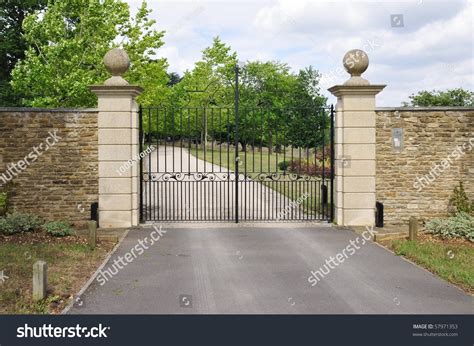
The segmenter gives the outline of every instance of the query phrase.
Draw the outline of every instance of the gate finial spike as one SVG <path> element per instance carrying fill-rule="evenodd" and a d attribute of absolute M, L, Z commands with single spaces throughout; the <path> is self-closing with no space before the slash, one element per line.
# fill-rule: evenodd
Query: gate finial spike
<path fill-rule="evenodd" d="M 361 77 L 361 74 L 366 71 L 369 65 L 369 61 L 368 56 L 363 50 L 357 49 L 352 49 L 345 54 L 343 59 L 343 63 L 345 70 L 352 76 L 343 85 L 370 85 L 369 81 Z"/>

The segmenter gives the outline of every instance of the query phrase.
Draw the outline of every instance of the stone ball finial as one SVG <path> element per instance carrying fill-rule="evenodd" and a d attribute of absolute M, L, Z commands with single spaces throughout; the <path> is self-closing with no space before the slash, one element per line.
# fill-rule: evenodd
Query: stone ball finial
<path fill-rule="evenodd" d="M 130 68 L 130 60 L 128 55 L 123 49 L 115 48 L 107 52 L 103 60 L 106 68 L 109 73 L 113 76 L 104 82 L 105 85 L 128 85 L 128 82 L 121 76 Z"/>
<path fill-rule="evenodd" d="M 366 71 L 369 65 L 369 59 L 367 54 L 363 50 L 357 49 L 352 49 L 345 54 L 343 60 L 343 65 L 345 69 L 351 76 L 351 78 L 343 84 L 348 85 L 367 85 L 371 83 L 360 76 Z"/>
<path fill-rule="evenodd" d="M 361 76 L 361 74 L 367 70 L 369 64 L 369 60 L 367 54 L 363 51 L 359 49 L 354 49 L 349 51 L 344 55 L 343 62 L 344 67 L 348 73 L 352 76 Z"/>
<path fill-rule="evenodd" d="M 104 58 L 104 63 L 108 71 L 114 76 L 120 76 L 124 74 L 128 69 L 130 65 L 130 60 L 127 53 L 123 49 L 115 48 L 107 52 Z"/>

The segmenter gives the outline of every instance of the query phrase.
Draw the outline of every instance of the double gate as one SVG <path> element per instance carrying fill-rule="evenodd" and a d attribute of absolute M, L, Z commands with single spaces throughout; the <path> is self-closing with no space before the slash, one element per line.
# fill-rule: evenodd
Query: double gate
<path fill-rule="evenodd" d="M 140 210 L 141 221 L 283 221 L 288 220 L 329 221 L 333 220 L 334 134 L 334 107 L 314 108 L 251 108 L 239 107 L 237 96 L 233 107 L 154 107 L 140 108 L 140 150 L 142 158 L 140 168 L 140 189 L 141 193 Z"/>

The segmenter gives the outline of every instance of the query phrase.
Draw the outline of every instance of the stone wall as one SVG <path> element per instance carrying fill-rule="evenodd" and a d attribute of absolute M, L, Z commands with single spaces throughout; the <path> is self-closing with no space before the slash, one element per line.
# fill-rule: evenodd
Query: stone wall
<path fill-rule="evenodd" d="M 90 218 L 90 204 L 98 201 L 98 163 L 97 110 L 51 110 L 15 108 L 0 108 L 0 186 L 13 175 L 11 209 L 40 215 L 47 220 L 67 220 L 81 226 Z M 17 170 L 6 166 L 12 163 L 16 164 Z"/>
<path fill-rule="evenodd" d="M 448 203 L 454 187 L 462 180 L 471 199 L 474 199 L 474 151 L 472 147 L 474 143 L 474 108 L 463 108 L 444 107 L 440 108 L 376 108 L 376 191 L 377 201 L 384 203 L 384 218 L 387 224 L 396 224 L 407 223 L 410 216 L 416 216 L 425 221 L 433 217 L 444 216 L 448 215 Z M 398 153 L 392 149 L 392 128 L 401 128 L 404 132 L 404 148 Z"/>
<path fill-rule="evenodd" d="M 424 220 L 434 217 L 448 215 L 448 200 L 452 195 L 452 189 L 462 180 L 469 196 L 474 200 L 474 150 L 469 150 L 474 144 L 474 108 L 376 108 L 376 199 L 384 204 L 385 220 L 387 224 L 407 223 L 410 216 L 416 216 Z M 12 179 L 13 183 L 12 209 L 37 214 L 48 220 L 68 220 L 82 226 L 90 217 L 90 204 L 98 201 L 98 114 L 96 110 L 44 110 L 38 109 L 0 108 L 0 185 L 15 169 L 9 169 L 8 164 L 14 163 L 18 168 Z M 392 128 L 402 128 L 404 132 L 404 147 L 399 153 L 392 149 Z M 47 137 L 53 145 L 45 151 Z"/>

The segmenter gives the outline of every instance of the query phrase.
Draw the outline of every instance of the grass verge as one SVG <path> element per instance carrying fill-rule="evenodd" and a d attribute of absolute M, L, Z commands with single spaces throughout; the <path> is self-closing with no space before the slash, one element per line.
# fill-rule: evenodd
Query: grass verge
<path fill-rule="evenodd" d="M 42 232 L 36 232 L 6 236 L 0 235 L 0 270 L 8 278 L 0 282 L 0 314 L 53 314 L 58 313 L 64 308 L 75 293 L 83 286 L 112 249 L 115 244 L 111 242 L 98 242 L 95 250 L 90 250 L 85 239 L 74 236 L 59 238 L 52 237 Z M 48 265 L 48 297 L 44 300 L 37 302 L 32 301 L 32 283 L 33 263 L 39 260 L 45 260 Z"/>
<path fill-rule="evenodd" d="M 454 284 L 471 294 L 474 294 L 474 244 L 468 241 L 462 240 L 446 240 L 430 235 L 422 234 L 417 241 L 404 240 L 395 240 L 380 242 L 394 251 L 397 255 L 406 257 L 416 263 L 444 279 Z"/>

